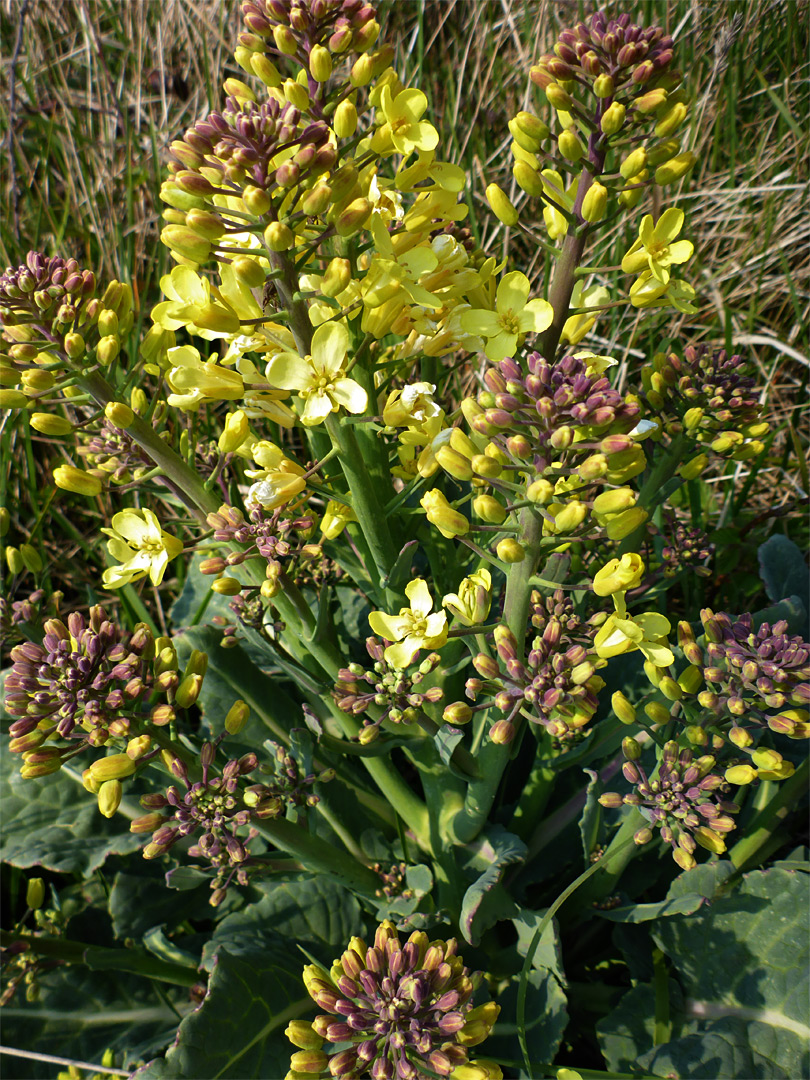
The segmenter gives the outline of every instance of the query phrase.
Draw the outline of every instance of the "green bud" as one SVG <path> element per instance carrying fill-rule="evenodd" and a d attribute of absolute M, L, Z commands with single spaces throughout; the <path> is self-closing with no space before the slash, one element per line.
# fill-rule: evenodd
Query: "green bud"
<path fill-rule="evenodd" d="M 304 1050 L 320 1050 L 323 1044 L 323 1038 L 314 1031 L 311 1023 L 303 1020 L 292 1020 L 285 1030 L 285 1035 L 294 1046 Z"/>
<path fill-rule="evenodd" d="M 676 471 L 684 480 L 693 480 L 700 476 L 707 466 L 709 460 L 707 454 L 701 454 L 680 466 Z"/>
<path fill-rule="evenodd" d="M 622 750 L 626 760 L 635 761 L 640 759 L 642 751 L 640 743 L 635 738 L 629 737 L 625 737 L 622 741 Z"/>
<path fill-rule="evenodd" d="M 655 128 L 655 135 L 659 138 L 666 138 L 673 134 L 682 124 L 688 113 L 688 108 L 686 104 L 682 103 L 676 103 L 666 112 Z"/>
<path fill-rule="evenodd" d="M 655 171 L 654 177 L 657 185 L 664 186 L 677 182 L 693 168 L 697 158 L 693 152 L 688 151 L 673 158 L 658 167 Z"/>
<path fill-rule="evenodd" d="M 21 381 L 25 393 L 34 396 L 45 393 L 51 389 L 54 385 L 56 380 L 52 372 L 40 369 L 30 369 L 23 372 Z"/>
<path fill-rule="evenodd" d="M 246 725 L 250 714 L 250 707 L 241 699 L 234 702 L 227 714 L 224 723 L 225 729 L 229 734 L 234 735 L 242 731 Z"/>
<path fill-rule="evenodd" d="M 106 367 L 110 365 L 117 357 L 120 351 L 120 343 L 118 337 L 113 335 L 101 337 L 96 347 L 96 356 L 100 364 Z"/>
<path fill-rule="evenodd" d="M 503 538 L 496 546 L 496 555 L 502 561 L 508 564 L 512 564 L 522 562 L 525 558 L 526 554 L 525 549 L 519 542 L 512 538 Z"/>
<path fill-rule="evenodd" d="M 130 394 L 130 404 L 133 411 L 139 415 L 144 415 L 148 410 L 148 401 L 145 393 L 140 387 L 134 387 Z"/>
<path fill-rule="evenodd" d="M 44 880 L 40 878 L 32 878 L 27 881 L 26 898 L 27 907 L 33 910 L 37 910 L 42 907 L 45 899 L 46 891 Z"/>
<path fill-rule="evenodd" d="M 321 284 L 321 291 L 328 297 L 335 297 L 347 288 L 351 280 L 351 265 L 348 259 L 335 257 L 329 263 L 324 273 Z"/>
<path fill-rule="evenodd" d="M 622 162 L 619 170 L 622 177 L 627 180 L 642 172 L 645 168 L 647 164 L 647 150 L 643 147 L 639 147 L 631 152 Z"/>
<path fill-rule="evenodd" d="M 264 189 L 254 185 L 247 185 L 243 192 L 242 198 L 248 211 L 257 217 L 261 217 L 265 215 L 272 205 L 270 197 Z"/>
<path fill-rule="evenodd" d="M 670 712 L 665 706 L 658 702 L 649 702 L 644 707 L 644 711 L 653 724 L 664 724 L 668 723 L 671 717 Z"/>
<path fill-rule="evenodd" d="M 215 580 L 211 586 L 212 591 L 220 595 L 226 595 L 230 596 L 237 595 L 241 592 L 242 586 L 241 582 L 237 579 L 229 576 L 224 576 Z"/>
<path fill-rule="evenodd" d="M 559 83 L 551 82 L 545 88 L 545 95 L 548 102 L 554 109 L 568 111 L 574 103 L 573 98 L 563 88 Z"/>
<path fill-rule="evenodd" d="M 663 675 L 659 683 L 659 689 L 666 698 L 671 701 L 678 701 L 682 699 L 683 695 L 683 690 L 677 682 L 669 676 Z"/>
<path fill-rule="evenodd" d="M 595 96 L 600 99 L 608 98 L 613 95 L 615 87 L 613 78 L 605 73 L 601 73 L 595 80 L 593 84 L 593 88 Z"/>
<path fill-rule="evenodd" d="M 114 335 L 118 335 L 118 315 L 113 309 L 105 308 L 99 313 L 97 325 L 100 336 Z"/>
<path fill-rule="evenodd" d="M 24 408 L 28 402 L 27 396 L 23 393 L 16 390 L 0 389 L 0 409 Z"/>
<path fill-rule="evenodd" d="M 0 538 L 4 537 L 8 532 L 10 525 L 10 515 L 8 509 L 4 506 L 0 506 Z"/>
<path fill-rule="evenodd" d="M 505 508 L 498 499 L 490 495 L 479 495 L 473 501 L 473 510 L 477 517 L 489 524 L 501 525 L 506 519 L 508 515 Z"/>
<path fill-rule="evenodd" d="M 217 215 L 203 209 L 191 209 L 186 216 L 186 224 L 197 234 L 207 240 L 217 240 L 225 231 L 223 222 Z"/>
<path fill-rule="evenodd" d="M 20 555 L 25 566 L 28 571 L 34 574 L 39 574 L 43 568 L 42 560 L 36 548 L 32 545 L 27 543 L 20 544 Z"/>
<path fill-rule="evenodd" d="M 317 216 L 323 213 L 329 205 L 332 197 L 332 187 L 327 183 L 322 181 L 316 184 L 308 191 L 303 194 L 301 205 L 302 209 L 307 216 Z"/>
<path fill-rule="evenodd" d="M 335 227 L 339 236 L 348 237 L 357 233 L 363 228 L 371 214 L 373 208 L 369 200 L 365 198 L 356 198 L 339 214 L 335 222 Z"/>
<path fill-rule="evenodd" d="M 198 674 L 192 674 L 184 677 L 177 688 L 175 696 L 175 704 L 181 708 L 188 708 L 195 703 L 202 688 L 203 680 L 203 676 Z"/>
<path fill-rule="evenodd" d="M 463 725 L 469 722 L 473 715 L 471 707 L 462 701 L 457 701 L 446 706 L 443 712 L 443 722 L 456 725 Z"/>
<path fill-rule="evenodd" d="M 15 576 L 24 572 L 26 568 L 21 554 L 18 548 L 13 546 L 7 546 L 5 549 L 5 558 L 9 573 Z"/>

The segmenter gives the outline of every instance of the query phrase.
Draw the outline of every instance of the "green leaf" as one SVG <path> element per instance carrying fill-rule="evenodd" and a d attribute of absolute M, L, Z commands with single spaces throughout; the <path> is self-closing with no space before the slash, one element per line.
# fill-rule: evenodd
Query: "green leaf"
<path fill-rule="evenodd" d="M 261 886 L 267 893 L 264 897 L 244 910 L 228 916 L 221 921 L 203 952 L 203 965 L 210 968 L 213 955 L 223 946 L 233 956 L 250 957 L 255 947 L 265 941 L 274 941 L 278 938 L 297 943 L 323 954 L 323 961 L 328 962 L 345 949 L 351 937 L 365 933 L 359 903 L 349 891 L 324 878 L 276 883 L 266 883 Z M 299 952 L 299 973 L 306 961 Z"/>
<path fill-rule="evenodd" d="M 616 1010 L 598 1025 L 600 1044 L 610 1070 L 628 1071 L 639 1066 L 661 1076 L 687 1076 L 696 1080 L 734 1080 L 743 1076 L 766 1080 L 786 1080 L 807 1074 L 810 1033 L 807 916 L 810 905 L 810 881 L 806 874 L 777 869 L 745 875 L 739 885 L 727 893 L 716 894 L 711 903 L 692 916 L 674 916 L 652 926 L 653 938 L 666 955 L 682 991 L 683 1001 L 671 988 L 670 1003 L 673 1037 L 666 1045 L 653 1047 L 652 985 L 640 984 L 625 995 Z M 694 870 L 680 877 L 688 879 Z"/>
<path fill-rule="evenodd" d="M 494 825 L 485 830 L 473 845 L 467 845 L 466 851 L 472 850 L 472 857 L 465 863 L 465 870 L 481 873 L 464 894 L 459 921 L 459 926 L 466 940 L 474 945 L 478 944 L 481 934 L 497 921 L 510 918 L 516 909 L 514 903 L 500 884 L 506 866 L 523 861 L 527 848 L 522 840 L 499 825 Z"/>
<path fill-rule="evenodd" d="M 557 1053 L 568 1021 L 567 1002 L 566 996 L 552 972 L 546 968 L 533 967 L 529 973 L 526 1004 L 526 1035 L 529 1052 L 534 1068 L 530 1078 L 521 1067 L 519 1074 L 521 1080 L 529 1080 L 544 1075 Z M 498 1003 L 501 1007 L 501 1015 L 494 1028 L 492 1034 L 481 1047 L 482 1056 L 499 1060 L 518 1061 L 522 1059 L 516 1024 L 509 1022 L 516 1014 L 518 985 L 520 977 L 516 975 L 498 996 Z"/>
<path fill-rule="evenodd" d="M 588 776 L 589 780 L 586 790 L 586 802 L 579 823 L 580 834 L 583 848 L 584 861 L 586 868 L 590 863 L 590 857 L 598 845 L 603 832 L 603 820 L 602 809 L 598 801 L 602 786 L 597 773 L 590 769 L 583 769 L 584 773 Z"/>
<path fill-rule="evenodd" d="M 791 596 L 807 597 L 810 593 L 810 574 L 801 549 L 792 541 L 782 534 L 774 534 L 760 546 L 757 552 L 761 575 L 769 599 L 775 602 Z"/>
<path fill-rule="evenodd" d="M 5 751 L 0 762 L 0 801 L 3 807 L 3 831 L 0 843 L 0 861 L 22 868 L 41 866 L 50 870 L 87 876 L 100 867 L 109 855 L 130 853 L 142 846 L 143 838 L 129 832 L 127 820 L 119 814 L 108 820 L 99 811 L 95 797 L 86 791 L 78 778 L 73 778 L 66 769 L 42 778 L 25 780 L 19 776 L 19 756 Z"/>
<path fill-rule="evenodd" d="M 3 1041 L 12 1046 L 34 1048 L 40 1052 L 98 1063 L 107 1047 L 116 1052 L 116 1065 L 131 1068 L 159 1052 L 172 1041 L 183 1011 L 189 1008 L 188 991 L 161 984 L 160 993 L 147 980 L 117 971 L 91 971 L 83 967 L 69 966 L 42 975 L 39 1002 L 20 1004 L 20 995 L 3 1009 Z M 41 1062 L 14 1059 L 13 1072 L 6 1059 L 4 1075 L 17 1080 L 37 1080 L 56 1074 L 56 1068 L 47 1069 Z"/>
<path fill-rule="evenodd" d="M 206 907 L 210 893 L 208 878 L 203 877 L 194 890 L 184 893 L 182 898 L 167 888 L 165 874 L 158 868 L 143 860 L 143 871 L 139 873 L 120 871 L 114 878 L 108 904 L 116 938 L 139 938 L 148 930 L 156 925 L 166 926 L 172 929 Z"/>
<path fill-rule="evenodd" d="M 532 962 L 534 968 L 551 970 L 564 986 L 565 980 L 562 963 L 561 945 L 558 924 L 553 918 L 546 927 L 535 950 Z M 519 955 L 525 959 L 536 930 L 544 915 L 546 909 L 535 911 L 523 908 L 517 917 L 511 920 L 518 934 L 517 950 Z"/>
<path fill-rule="evenodd" d="M 216 956 L 205 999 L 199 1008 L 185 1018 L 178 1029 L 176 1042 L 163 1058 L 152 1062 L 134 1074 L 139 1080 L 212 1080 L 223 1078 L 264 1080 L 285 1075 L 293 1048 L 283 1033 L 288 1022 L 313 1008 L 313 1003 L 305 993 L 301 977 L 302 965 L 278 934 L 273 941 L 268 937 L 245 958 L 233 956 L 223 949 Z"/>

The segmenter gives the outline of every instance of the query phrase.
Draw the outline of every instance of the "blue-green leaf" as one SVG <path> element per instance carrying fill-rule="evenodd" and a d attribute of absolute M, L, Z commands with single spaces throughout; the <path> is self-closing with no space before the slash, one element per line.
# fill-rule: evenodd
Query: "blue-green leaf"
<path fill-rule="evenodd" d="M 466 871 L 480 874 L 464 895 L 459 922 L 462 933 L 467 941 L 474 945 L 478 943 L 483 932 L 499 920 L 511 918 L 516 910 L 514 903 L 500 884 L 505 868 L 524 859 L 527 848 L 522 840 L 499 825 L 494 825 L 483 832 L 473 845 L 466 845 L 470 856 L 465 865 Z"/>

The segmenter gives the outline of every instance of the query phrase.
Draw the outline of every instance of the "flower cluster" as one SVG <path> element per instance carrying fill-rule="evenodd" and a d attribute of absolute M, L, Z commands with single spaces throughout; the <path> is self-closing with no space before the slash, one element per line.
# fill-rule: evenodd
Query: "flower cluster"
<path fill-rule="evenodd" d="M 127 738 L 140 719 L 151 718 L 152 723 L 168 723 L 165 704 L 149 710 L 146 705 L 155 690 L 167 694 L 180 684 L 176 656 L 167 641 L 156 641 L 144 624 L 129 634 L 108 619 L 103 608 L 95 606 L 86 617 L 75 611 L 65 621 L 50 619 L 45 622 L 42 643 L 27 641 L 12 648 L 13 667 L 6 680 L 6 709 L 15 718 L 10 725 L 10 751 L 23 754 L 22 775 L 39 776 L 58 770 L 65 756 L 72 756 L 81 745 L 104 746 L 111 738 Z M 68 745 L 59 749 L 54 742 L 68 739 Z"/>
<path fill-rule="evenodd" d="M 691 749 L 679 749 L 677 742 L 671 741 L 664 746 L 657 772 L 649 777 L 640 763 L 641 748 L 635 739 L 623 740 L 623 750 L 626 760 L 622 768 L 625 778 L 633 787 L 632 792 L 623 796 L 611 791 L 601 795 L 598 800 L 603 807 L 618 808 L 624 804 L 639 807 L 651 825 L 636 831 L 635 842 L 646 845 L 653 838 L 653 829 L 658 829 L 662 839 L 672 847 L 673 860 L 685 871 L 697 865 L 693 853 L 698 845 L 714 853 L 726 851 L 725 835 L 735 827 L 732 816 L 739 808 L 736 803 L 721 797 L 729 791 L 729 785 L 723 777 L 712 771 L 716 763 L 714 757 L 706 756 L 694 759 Z"/>
<path fill-rule="evenodd" d="M 689 527 L 676 519 L 670 514 L 665 514 L 664 545 L 661 554 L 664 566 L 664 576 L 671 577 L 685 571 L 692 573 L 699 577 L 709 577 L 712 571 L 705 564 L 710 558 L 714 549 L 714 544 L 710 543 L 705 532 L 699 528 Z"/>
<path fill-rule="evenodd" d="M 646 398 L 666 432 L 672 436 L 683 434 L 703 450 L 739 461 L 755 457 L 764 449 L 760 438 L 768 432 L 769 424 L 763 418 L 763 407 L 756 381 L 744 359 L 739 355 L 701 345 L 687 347 L 682 358 L 674 353 L 654 355 L 652 364 L 642 369 L 642 382 Z"/>
<path fill-rule="evenodd" d="M 588 734 L 588 726 L 597 708 L 599 691 L 604 684 L 595 671 L 604 665 L 591 650 L 592 628 L 583 626 L 575 613 L 571 602 L 559 589 L 553 596 L 544 598 L 537 592 L 532 595 L 531 622 L 538 632 L 530 643 L 525 658 L 518 657 L 516 637 L 503 625 L 495 631 L 495 642 L 500 665 L 484 653 L 473 658 L 473 665 L 485 681 L 480 687 L 476 679 L 468 682 L 468 695 L 474 699 L 482 692 L 494 693 L 494 704 L 507 718 L 495 725 L 491 734 L 499 741 L 510 741 L 511 733 L 509 728 L 518 712 L 544 727 L 560 744 L 571 745 Z"/>
<path fill-rule="evenodd" d="M 118 354 L 122 338 L 128 333 L 133 321 L 131 287 L 112 281 L 101 296 L 96 295 L 96 279 L 91 271 L 81 270 L 75 260 L 50 257 L 31 251 L 22 267 L 8 267 L 0 276 L 0 325 L 6 348 L 2 364 L 2 386 L 22 388 L 2 390 L 4 407 L 25 407 L 33 399 L 49 397 L 69 383 L 69 375 L 94 361 L 106 368 Z M 60 370 L 68 381 L 58 382 Z"/>
<path fill-rule="evenodd" d="M 417 689 L 422 682 L 440 663 L 439 653 L 432 653 L 422 661 L 415 672 L 409 673 L 388 663 L 382 643 L 374 636 L 366 639 L 366 650 L 374 663 L 370 670 L 355 662 L 338 672 L 339 680 L 333 690 L 333 696 L 340 710 L 355 715 L 363 715 L 365 725 L 358 737 L 363 743 L 375 740 L 384 721 L 407 724 L 414 722 L 425 703 L 436 703 L 443 698 L 441 687 L 432 687 L 425 691 Z M 368 715 L 370 708 L 374 714 L 373 718 Z"/>
<path fill-rule="evenodd" d="M 248 843 L 258 834 L 250 822 L 279 817 L 288 806 L 311 805 L 318 799 L 309 789 L 318 780 L 330 777 L 302 776 L 294 759 L 280 747 L 276 747 L 274 779 L 271 783 L 243 783 L 260 765 L 255 752 L 228 760 L 218 774 L 212 770 L 218 741 L 203 743 L 199 762 L 200 780 L 191 780 L 188 766 L 175 757 L 171 769 L 187 790 L 182 791 L 172 784 L 164 794 L 157 793 L 141 796 L 141 806 L 151 812 L 131 822 L 132 833 L 154 833 L 142 853 L 145 859 L 161 857 L 181 838 L 196 836 L 196 843 L 187 849 L 190 856 L 208 860 L 215 872 L 211 885 L 213 892 L 211 902 L 215 906 L 221 902 L 230 883 L 247 884 L 251 866 Z"/>
<path fill-rule="evenodd" d="M 726 613 L 704 609 L 700 614 L 707 644 L 702 650 L 687 622 L 679 624 L 679 639 L 689 662 L 702 669 L 707 688 L 698 694 L 698 702 L 711 713 L 715 721 L 731 717 L 737 726 L 747 724 L 760 729 L 766 728 L 799 739 L 810 736 L 807 708 L 810 703 L 810 646 L 800 636 L 787 634 L 787 623 L 783 620 L 771 625 L 765 621 L 756 630 L 749 612 L 734 619 Z"/>
<path fill-rule="evenodd" d="M 240 545 L 226 556 L 208 556 L 201 564 L 202 573 L 210 575 L 223 575 L 229 567 L 237 566 L 257 555 L 267 562 L 264 595 L 271 595 L 279 588 L 278 581 L 285 561 L 301 552 L 303 539 L 310 535 L 314 527 L 314 518 L 307 516 L 292 518 L 284 517 L 284 508 L 266 509 L 260 504 L 254 504 L 246 516 L 234 506 L 222 505 L 218 511 L 207 516 L 208 523 L 214 530 L 214 539 L 217 543 Z M 220 583 L 234 580 L 236 592 L 239 584 L 235 579 L 218 577 Z"/>
<path fill-rule="evenodd" d="M 456 939 L 430 941 L 423 931 L 414 931 L 403 946 L 393 925 L 386 920 L 378 927 L 372 947 L 355 937 L 329 972 L 313 964 L 304 970 L 304 982 L 311 997 L 324 1012 L 311 1023 L 295 1021 L 287 1028 L 288 1038 L 303 1051 L 292 1054 L 290 1077 L 321 1076 L 327 1071 L 334 1077 L 369 1076 L 376 1080 L 414 1080 L 423 1075 L 451 1076 L 453 1070 L 468 1062 L 468 1047 L 480 1044 L 490 1033 L 500 1010 L 493 1002 L 473 1008 L 471 1000 L 476 983 L 458 955 Z M 497 1080 L 503 1075 L 495 1063 L 474 1062 L 481 1067 L 480 1075 Z M 322 1049 L 325 1040 L 334 1045 L 349 1044 L 348 1048 L 329 1051 Z"/>

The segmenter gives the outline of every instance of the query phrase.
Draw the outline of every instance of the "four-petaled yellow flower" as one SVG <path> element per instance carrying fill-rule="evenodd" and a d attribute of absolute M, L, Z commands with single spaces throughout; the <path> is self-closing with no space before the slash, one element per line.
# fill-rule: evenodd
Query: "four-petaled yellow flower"
<path fill-rule="evenodd" d="M 129 508 L 114 515 L 111 523 L 113 528 L 102 528 L 101 532 L 112 538 L 107 543 L 108 551 L 120 565 L 109 567 L 103 574 L 103 584 L 110 589 L 119 588 L 148 575 L 153 585 L 161 584 L 168 563 L 183 551 L 183 542 L 162 530 L 155 514 L 149 509 L 138 510 Z"/>
<path fill-rule="evenodd" d="M 670 207 L 662 215 L 654 227 L 652 215 L 644 215 L 639 230 L 639 236 L 622 259 L 621 268 L 626 273 L 638 273 L 649 271 L 655 280 L 666 286 L 670 280 L 670 265 L 685 263 L 691 256 L 694 250 L 692 242 L 675 239 L 681 231 L 684 219 L 683 211 Z"/>
<path fill-rule="evenodd" d="M 623 591 L 612 595 L 616 610 L 599 629 L 594 640 L 595 653 L 602 659 L 638 650 L 657 667 L 665 668 L 674 663 L 674 655 L 667 645 L 666 636 L 671 630 L 671 624 L 663 615 L 653 612 L 632 615 L 627 612 Z"/>
<path fill-rule="evenodd" d="M 444 611 L 432 612 L 433 601 L 424 578 L 416 578 L 407 585 L 405 592 L 410 602 L 410 607 L 401 609 L 396 616 L 377 611 L 369 614 L 369 623 L 374 633 L 392 642 L 385 650 L 384 655 L 387 662 L 393 667 L 400 670 L 409 666 L 420 649 L 439 649 L 447 640 L 447 619 Z"/>
<path fill-rule="evenodd" d="M 184 326 L 188 327 L 189 332 L 210 339 L 228 336 L 239 332 L 241 326 L 239 317 L 206 278 L 199 276 L 190 266 L 178 265 L 173 268 L 170 274 L 162 276 L 160 283 L 161 290 L 169 299 L 158 304 L 152 311 L 153 322 L 165 330 L 174 331 Z"/>
<path fill-rule="evenodd" d="M 696 294 L 694 288 L 682 279 L 671 277 L 665 285 L 654 277 L 651 271 L 647 270 L 638 277 L 629 290 L 629 297 L 633 307 L 662 307 L 671 306 L 682 313 L 693 314 L 698 310 L 694 303 Z"/>
<path fill-rule="evenodd" d="M 257 470 L 246 470 L 246 475 L 256 481 L 249 490 L 245 500 L 248 510 L 259 504 L 269 511 L 286 504 L 306 488 L 305 470 L 299 465 L 285 456 L 282 450 L 270 441 L 261 440 L 254 445 L 251 451 L 254 461 L 261 467 Z"/>
<path fill-rule="evenodd" d="M 381 95 L 381 109 L 390 128 L 392 141 L 397 151 L 407 156 L 415 149 L 426 152 L 434 150 L 439 140 L 438 132 L 430 123 L 420 120 L 428 105 L 426 95 L 418 89 L 405 89 L 393 97 L 389 86 L 384 86 Z"/>
<path fill-rule="evenodd" d="M 489 359 L 496 362 L 514 354 L 519 337 L 527 333 L 541 333 L 549 327 L 553 318 L 553 309 L 549 303 L 541 299 L 528 300 L 530 284 L 525 275 L 516 271 L 505 275 L 497 287 L 495 311 L 475 309 L 465 312 L 461 318 L 462 327 L 467 332 L 487 339 L 484 350 Z"/>
<path fill-rule="evenodd" d="M 345 372 L 349 335 L 347 327 L 341 322 L 329 322 L 317 327 L 312 336 L 312 353 L 304 358 L 293 352 L 281 352 L 270 360 L 266 369 L 266 377 L 271 384 L 282 389 L 296 390 L 305 404 L 300 418 L 305 426 L 313 426 L 322 422 L 331 413 L 342 407 L 355 414 L 363 412 L 367 405 L 367 393 L 358 383 L 347 377 Z"/>

